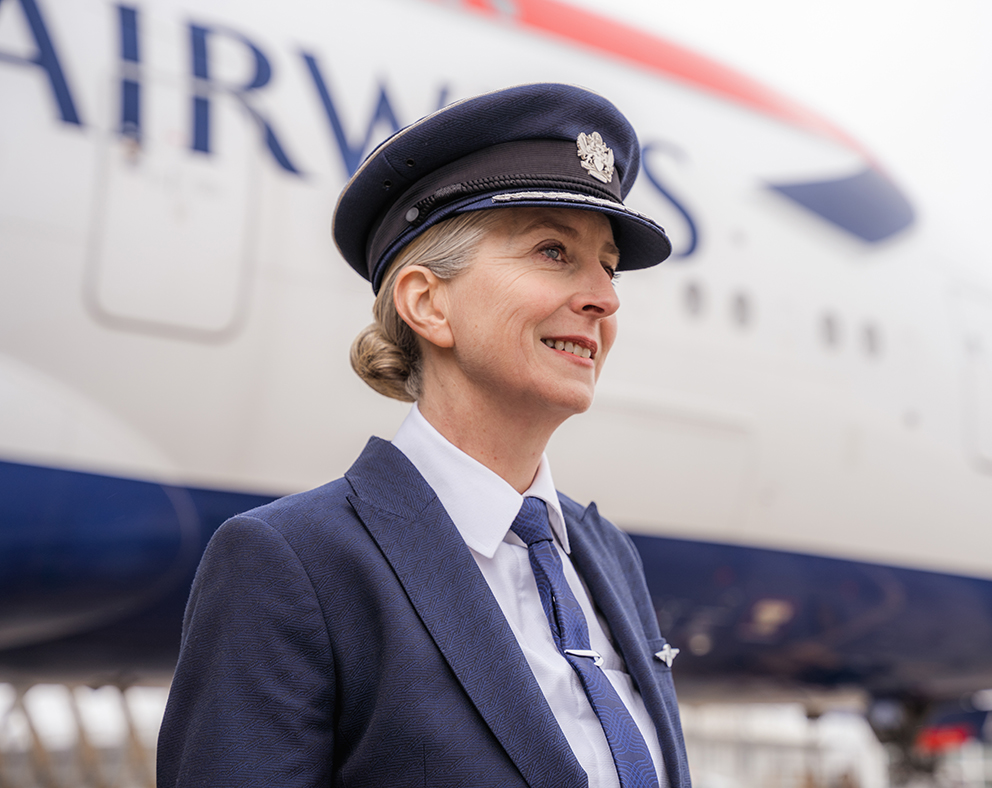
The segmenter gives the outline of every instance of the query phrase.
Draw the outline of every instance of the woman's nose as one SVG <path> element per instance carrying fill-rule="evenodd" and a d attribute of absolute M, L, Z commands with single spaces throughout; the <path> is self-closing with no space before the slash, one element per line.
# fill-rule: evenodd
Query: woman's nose
<path fill-rule="evenodd" d="M 577 305 L 586 314 L 593 313 L 600 317 L 608 317 L 614 314 L 618 310 L 620 303 L 618 294 L 609 273 L 600 267 L 597 272 L 587 278 L 587 287 L 581 292 L 577 294 Z"/>

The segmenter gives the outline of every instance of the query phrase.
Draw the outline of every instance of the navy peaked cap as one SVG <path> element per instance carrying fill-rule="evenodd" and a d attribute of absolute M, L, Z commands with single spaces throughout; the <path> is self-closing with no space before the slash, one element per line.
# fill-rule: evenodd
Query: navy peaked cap
<path fill-rule="evenodd" d="M 333 231 L 335 242 L 348 263 L 379 290 L 384 274 L 397 254 L 418 235 L 442 220 L 469 211 L 516 206 L 549 206 L 595 210 L 609 215 L 620 254 L 619 270 L 650 267 L 668 258 L 672 247 L 663 229 L 651 219 L 622 205 L 639 171 L 640 147 L 632 126 L 611 102 L 591 91 L 576 86 L 550 83 L 511 87 L 456 102 L 397 132 L 374 149 L 345 187 L 334 212 Z"/>

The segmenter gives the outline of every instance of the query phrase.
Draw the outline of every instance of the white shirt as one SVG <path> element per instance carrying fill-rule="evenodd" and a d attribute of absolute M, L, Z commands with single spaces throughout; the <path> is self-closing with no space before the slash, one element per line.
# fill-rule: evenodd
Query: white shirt
<path fill-rule="evenodd" d="M 498 475 L 447 441 L 424 417 L 415 404 L 391 443 L 403 452 L 430 485 L 466 543 L 496 599 L 574 755 L 588 775 L 590 788 L 619 788 L 619 780 L 605 735 L 574 670 L 557 650 L 540 599 L 525 543 L 509 530 L 525 498 Z M 651 752 L 662 788 L 668 785 L 656 730 L 621 658 L 608 637 L 606 622 L 596 612 L 586 588 L 571 564 L 567 530 L 546 456 L 542 456 L 536 478 L 525 494 L 545 500 L 567 582 L 582 608 L 589 627 L 591 648 L 602 655 L 604 672 L 631 713 Z"/>

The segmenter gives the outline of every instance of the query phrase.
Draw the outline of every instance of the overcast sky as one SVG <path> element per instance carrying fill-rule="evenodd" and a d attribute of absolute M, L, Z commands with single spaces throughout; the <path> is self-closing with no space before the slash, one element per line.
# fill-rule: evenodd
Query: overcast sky
<path fill-rule="evenodd" d="M 968 236 L 968 246 L 981 248 L 992 271 L 992 252 L 985 251 L 992 204 L 992 0 L 810 0 L 568 0 L 574 3 L 646 28 L 736 68 L 818 111 L 860 140 L 909 192 L 927 216 Z"/>

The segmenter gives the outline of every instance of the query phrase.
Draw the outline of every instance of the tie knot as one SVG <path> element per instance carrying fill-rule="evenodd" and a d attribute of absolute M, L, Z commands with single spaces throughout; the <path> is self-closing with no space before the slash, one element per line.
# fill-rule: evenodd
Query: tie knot
<path fill-rule="evenodd" d="M 516 534 L 529 546 L 537 542 L 553 540 L 546 504 L 543 500 L 535 497 L 526 497 L 520 510 L 511 527 L 512 531 Z"/>

